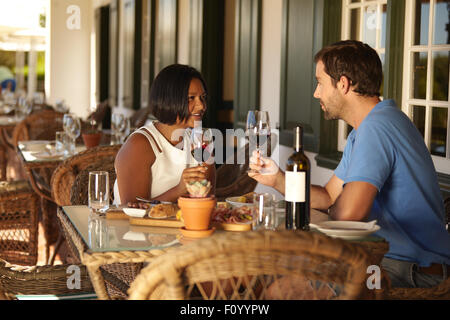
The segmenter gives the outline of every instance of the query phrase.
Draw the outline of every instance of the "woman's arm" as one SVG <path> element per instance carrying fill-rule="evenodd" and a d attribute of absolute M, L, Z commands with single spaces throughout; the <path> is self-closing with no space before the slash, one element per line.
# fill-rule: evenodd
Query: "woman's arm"
<path fill-rule="evenodd" d="M 118 153 L 115 160 L 115 167 L 117 176 L 117 180 L 121 203 L 121 204 L 125 204 L 129 202 L 136 202 L 136 195 L 148 199 L 151 194 L 151 167 L 155 160 L 155 155 L 146 137 L 140 134 L 135 134 L 129 138 L 121 148 Z"/>

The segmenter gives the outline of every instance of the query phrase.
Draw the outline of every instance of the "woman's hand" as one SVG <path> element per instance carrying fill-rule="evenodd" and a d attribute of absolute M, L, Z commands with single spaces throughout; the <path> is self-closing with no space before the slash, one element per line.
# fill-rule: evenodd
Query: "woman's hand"
<path fill-rule="evenodd" d="M 209 178 L 208 177 L 208 169 L 205 165 L 200 165 L 196 167 L 187 168 L 183 170 L 179 185 L 178 185 L 180 190 L 182 194 L 187 192 L 186 185 L 186 183 L 193 181 L 201 180 Z"/>

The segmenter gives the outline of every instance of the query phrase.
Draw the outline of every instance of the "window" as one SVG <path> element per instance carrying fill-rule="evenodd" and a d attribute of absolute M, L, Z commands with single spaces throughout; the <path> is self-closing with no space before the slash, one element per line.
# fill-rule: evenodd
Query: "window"
<path fill-rule="evenodd" d="M 385 60 L 386 34 L 387 0 L 343 0 L 342 11 L 342 39 L 358 40 L 366 43 L 376 50 L 379 55 L 382 62 L 384 72 Z M 343 121 L 339 119 L 338 130 L 338 150 L 343 152 L 347 141 L 347 137 L 352 128 Z M 381 91 L 384 86 L 382 84 Z"/>
<path fill-rule="evenodd" d="M 450 11 L 450 0 L 408 0 L 406 4 L 406 13 L 405 17 L 406 25 L 405 34 L 403 88 L 403 97 L 402 110 L 409 116 L 423 136 L 426 144 L 432 156 L 437 171 L 450 175 L 450 133 L 449 128 L 450 124 L 449 105 L 450 107 L 449 87 L 450 25 L 449 17 Z"/>

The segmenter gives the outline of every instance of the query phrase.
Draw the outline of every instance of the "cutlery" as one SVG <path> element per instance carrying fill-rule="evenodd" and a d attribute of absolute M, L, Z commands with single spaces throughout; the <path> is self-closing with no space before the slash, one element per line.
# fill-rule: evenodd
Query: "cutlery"
<path fill-rule="evenodd" d="M 166 204 L 172 204 L 172 202 L 163 201 L 155 200 L 150 200 L 137 196 L 136 195 L 136 200 L 143 202 L 149 203 L 152 204 L 159 204 L 157 203 Z"/>

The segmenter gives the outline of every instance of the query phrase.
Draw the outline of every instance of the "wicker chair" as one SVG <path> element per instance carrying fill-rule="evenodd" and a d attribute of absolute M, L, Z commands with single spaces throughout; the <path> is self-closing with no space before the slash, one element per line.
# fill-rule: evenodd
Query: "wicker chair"
<path fill-rule="evenodd" d="M 72 275 L 66 271 L 69 265 L 47 266 L 41 266 L 25 267 L 12 265 L 0 258 L 0 299 L 4 299 L 13 300 L 17 298 L 17 295 L 70 295 L 94 292 L 87 272 L 85 266 L 78 266 L 80 269 L 80 284 L 79 289 L 70 289 L 68 286 L 68 279 Z"/>
<path fill-rule="evenodd" d="M 27 181 L 12 181 L 10 182 L 0 182 L 0 257 L 17 264 L 28 265 L 36 265 L 38 254 L 38 218 L 40 210 L 39 203 L 39 198 Z"/>
<path fill-rule="evenodd" d="M 110 182 L 110 194 L 112 195 L 113 184 L 116 176 L 114 165 L 115 157 L 121 145 L 115 145 L 113 146 L 102 146 L 89 149 L 74 156 L 64 161 L 55 171 L 52 177 L 52 194 L 56 202 L 59 206 L 72 205 L 87 205 L 88 201 L 88 176 L 90 171 L 101 170 L 109 172 Z M 129 263 L 127 264 L 115 263 L 100 267 L 101 271 L 106 281 L 107 288 L 110 296 L 118 298 L 126 298 L 126 290 L 142 268 L 142 263 Z M 69 241 L 65 241 L 70 254 L 68 262 L 81 263 L 81 258 L 75 245 Z M 65 235 L 65 239 L 70 239 L 70 235 Z"/>
<path fill-rule="evenodd" d="M 129 291 L 130 299 L 166 299 L 170 300 L 189 299 L 243 299 L 247 300 L 260 299 L 360 299 L 382 298 L 384 290 L 368 290 L 366 284 L 367 275 L 366 271 L 370 263 L 368 252 L 361 247 L 338 239 L 333 239 L 318 233 L 283 231 L 259 231 L 239 233 L 222 233 L 210 238 L 202 239 L 173 250 L 155 259 L 150 265 L 143 269 L 131 286 Z"/>
<path fill-rule="evenodd" d="M 17 147 L 19 141 L 36 140 L 54 140 L 56 131 L 62 131 L 63 129 L 62 119 L 64 114 L 53 110 L 54 109 L 45 109 L 30 115 L 16 125 L 12 136 L 13 146 Z"/>
<path fill-rule="evenodd" d="M 88 171 L 83 173 L 83 180 L 81 176 L 77 178 L 78 175 L 87 169 L 91 169 L 95 166 L 97 170 L 102 168 L 102 164 L 106 166 L 105 168 L 109 170 L 113 167 L 115 157 L 121 146 L 119 145 L 114 145 L 112 146 L 100 146 L 85 150 L 67 159 L 57 167 L 52 176 L 51 181 L 52 196 L 58 206 L 62 206 L 75 204 L 87 204 L 87 177 Z M 83 194 L 73 195 L 72 188 L 77 180 L 77 185 L 84 181 L 84 185 L 79 192 Z M 72 196 L 76 203 L 71 200 Z"/>

